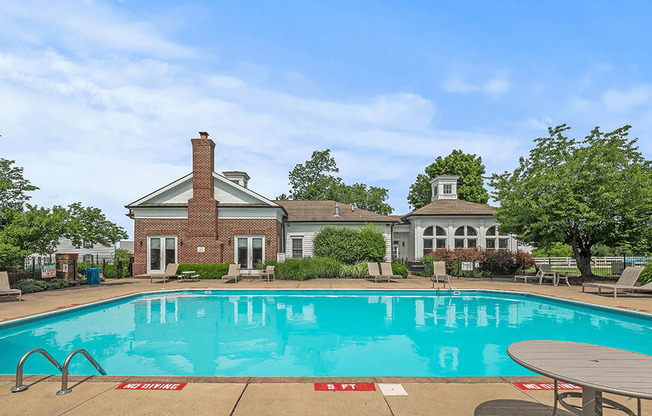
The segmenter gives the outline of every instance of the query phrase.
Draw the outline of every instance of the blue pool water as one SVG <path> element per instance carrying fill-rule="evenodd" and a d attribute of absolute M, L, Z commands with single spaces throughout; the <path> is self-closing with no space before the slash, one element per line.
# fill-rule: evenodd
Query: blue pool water
<path fill-rule="evenodd" d="M 28 349 L 42 347 L 62 362 L 68 353 L 77 348 L 86 348 L 111 375 L 272 376 L 512 376 L 533 374 L 511 361 L 505 352 L 513 342 L 532 339 L 568 340 L 617 347 L 652 355 L 652 319 L 539 297 L 491 292 L 462 292 L 458 294 L 410 291 L 238 291 L 211 291 L 210 293 L 186 291 L 141 296 L 103 304 L 7 328 L 0 325 L 0 374 L 13 374 L 19 359 Z M 51 374 L 55 369 L 42 356 L 32 356 L 24 367 L 27 374 Z M 95 370 L 79 355 L 71 364 L 71 374 L 94 374 Z"/>

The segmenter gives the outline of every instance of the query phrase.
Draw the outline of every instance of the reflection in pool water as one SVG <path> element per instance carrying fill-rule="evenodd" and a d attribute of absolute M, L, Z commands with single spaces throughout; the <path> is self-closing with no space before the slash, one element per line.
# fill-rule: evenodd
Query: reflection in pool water
<path fill-rule="evenodd" d="M 652 354 L 652 320 L 533 297 L 492 293 L 466 292 L 456 295 L 445 292 L 313 291 L 214 291 L 210 294 L 186 291 L 119 301 L 10 328 L 0 329 L 0 374 L 12 374 L 21 355 L 31 348 L 44 347 L 60 361 L 75 348 L 86 348 L 111 375 L 274 376 L 503 376 L 532 374 L 507 358 L 506 349 L 513 342 L 530 339 L 555 339 L 600 344 Z M 35 356 L 26 362 L 25 373 L 52 374 L 54 369 L 44 358 Z M 71 365 L 71 374 L 94 374 L 92 367 L 83 359 L 75 359 Z"/>

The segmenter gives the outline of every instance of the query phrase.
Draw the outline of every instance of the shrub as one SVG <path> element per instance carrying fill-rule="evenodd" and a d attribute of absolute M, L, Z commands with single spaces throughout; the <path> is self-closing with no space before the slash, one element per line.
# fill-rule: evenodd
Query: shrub
<path fill-rule="evenodd" d="M 341 277 L 358 278 L 365 278 L 368 274 L 368 269 L 367 262 L 359 262 L 352 265 L 342 264 L 340 274 Z"/>
<path fill-rule="evenodd" d="M 360 256 L 359 235 L 359 230 L 357 230 L 346 227 L 325 226 L 314 238 L 314 253 L 316 257 L 328 257 L 336 259 L 343 263 L 352 264 L 359 260 Z"/>
<path fill-rule="evenodd" d="M 234 263 L 222 263 L 220 264 L 179 264 L 177 274 L 180 274 L 185 271 L 195 271 L 195 273 L 199 279 L 219 279 L 223 276 L 228 274 L 229 265 Z"/>
<path fill-rule="evenodd" d="M 407 268 L 404 264 L 398 263 L 392 263 L 392 273 L 395 275 L 399 275 L 403 278 L 407 278 L 408 274 L 408 270 Z M 366 262 L 365 265 L 366 267 Z"/>
<path fill-rule="evenodd" d="M 64 279 L 41 280 L 31 279 L 23 279 L 16 282 L 13 286 L 18 289 L 19 289 L 24 293 L 32 293 L 44 291 L 51 290 L 59 289 L 79 285 L 78 282 L 71 281 Z"/>
<path fill-rule="evenodd" d="M 346 227 L 326 226 L 315 236 L 314 243 L 314 252 L 316 257 L 327 257 L 335 259 L 340 262 L 346 264 L 354 264 L 361 261 L 380 261 L 384 258 L 386 251 L 386 243 L 379 227 L 369 224 L 365 224 L 358 229 L 354 229 Z"/>
<path fill-rule="evenodd" d="M 117 276 L 117 264 L 110 265 L 106 264 L 108 265 L 105 265 L 103 273 L 105 278 L 116 278 Z M 129 265 L 127 260 L 127 262 L 123 261 L 121 264 L 121 277 L 124 277 L 129 276 Z"/>
<path fill-rule="evenodd" d="M 516 254 L 516 260 L 518 264 L 518 266 L 523 268 L 523 270 L 525 270 L 535 266 L 535 260 L 534 258 L 531 254 L 523 252 L 520 252 Z"/>
<path fill-rule="evenodd" d="M 381 228 L 371 223 L 368 223 L 360 227 L 359 238 L 360 254 L 360 261 L 364 261 L 371 262 L 384 260 L 387 248 L 385 239 L 384 239 Z"/>
<path fill-rule="evenodd" d="M 515 254 L 506 250 L 499 250 L 495 251 L 491 250 L 486 252 L 486 258 L 482 265 L 482 267 L 485 272 L 499 275 L 513 275 L 519 267 Z"/>
<path fill-rule="evenodd" d="M 649 262 L 639 276 L 638 283 L 642 285 L 652 282 L 652 262 Z"/>

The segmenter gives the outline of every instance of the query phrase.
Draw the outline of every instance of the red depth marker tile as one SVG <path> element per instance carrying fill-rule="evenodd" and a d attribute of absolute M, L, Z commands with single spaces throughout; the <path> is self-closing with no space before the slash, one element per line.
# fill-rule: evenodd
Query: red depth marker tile
<path fill-rule="evenodd" d="M 186 383 L 130 383 L 126 382 L 119 385 L 116 389 L 127 390 L 151 390 L 172 391 L 176 391 L 181 390 L 188 384 Z"/>
<path fill-rule="evenodd" d="M 513 385 L 522 390 L 554 390 L 554 383 L 512 383 Z M 558 387 L 559 390 L 582 390 L 582 388 L 578 386 L 569 383 L 559 382 Z"/>
<path fill-rule="evenodd" d="M 376 391 L 374 383 L 314 383 L 314 387 L 315 391 Z"/>

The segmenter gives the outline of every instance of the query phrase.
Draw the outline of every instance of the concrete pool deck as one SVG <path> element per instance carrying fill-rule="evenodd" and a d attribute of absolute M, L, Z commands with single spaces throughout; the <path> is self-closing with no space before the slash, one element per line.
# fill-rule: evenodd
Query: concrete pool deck
<path fill-rule="evenodd" d="M 540 382 L 549 381 L 542 377 L 504 378 L 500 377 L 424 378 L 383 377 L 371 378 L 260 378 L 256 377 L 226 378 L 94 376 L 71 376 L 72 393 L 64 396 L 55 396 L 60 387 L 60 376 L 25 376 L 25 383 L 31 387 L 25 392 L 13 394 L 9 390 L 14 384 L 14 375 L 0 375 L 0 415 L 78 415 L 91 413 L 117 415 L 147 414 L 158 415 L 207 414 L 230 415 L 347 415 L 549 415 L 552 410 L 552 391 L 522 391 L 510 383 L 517 382 Z M 150 283 L 149 278 L 128 278 L 119 280 L 110 280 L 97 287 L 82 287 L 24 295 L 23 301 L 0 300 L 0 322 L 124 295 L 162 289 L 169 290 L 188 288 L 233 289 L 251 288 L 346 289 L 382 288 L 387 289 L 429 289 L 433 284 L 425 278 L 411 278 L 398 283 L 376 283 L 361 279 L 315 279 L 302 282 L 278 280 L 271 282 L 245 280 L 235 284 L 225 284 L 218 280 L 204 280 L 197 282 Z M 608 306 L 637 310 L 652 313 L 652 294 L 621 294 L 615 299 L 609 295 L 598 296 L 596 291 L 582 294 L 580 286 L 556 286 L 517 282 L 510 279 L 461 279 L 452 280 L 454 289 L 483 289 L 526 292 Z M 315 391 L 313 382 L 344 382 L 401 383 L 408 396 L 384 396 L 376 384 L 376 392 L 331 392 Z M 127 381 L 184 382 L 190 383 L 181 391 L 140 391 L 116 390 L 117 385 Z M 652 401 L 643 401 L 643 414 L 652 414 Z M 635 401 L 621 396 L 619 401 L 635 409 Z M 388 359 L 396 359 L 397 354 L 388 354 Z M 618 414 L 607 410 L 604 415 Z M 571 413 L 559 411 L 560 416 Z"/>

